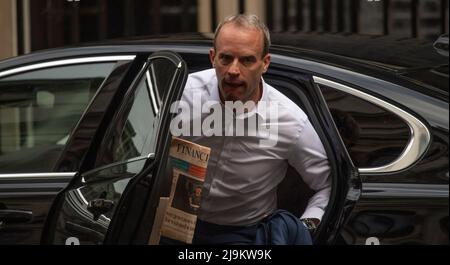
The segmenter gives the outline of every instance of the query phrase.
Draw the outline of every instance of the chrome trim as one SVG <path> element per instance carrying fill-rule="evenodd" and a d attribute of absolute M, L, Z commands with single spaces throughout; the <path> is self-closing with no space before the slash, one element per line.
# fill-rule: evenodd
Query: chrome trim
<path fill-rule="evenodd" d="M 81 188 L 77 188 L 76 191 L 79 196 L 79 197 L 85 205 L 88 205 L 89 203 L 86 199 L 81 192 L 81 190 L 80 190 Z"/>
<path fill-rule="evenodd" d="M 121 164 L 125 164 L 141 160 L 143 160 L 156 157 L 154 153 L 149 153 L 148 155 L 136 157 L 125 160 L 114 162 L 110 164 L 105 165 L 100 167 L 91 169 L 81 174 L 84 176 L 88 175 L 94 172 L 98 172 L 98 171 L 113 167 Z M 82 181 L 83 183 L 85 182 L 84 177 L 82 177 Z"/>
<path fill-rule="evenodd" d="M 363 183 L 362 190 L 362 198 L 385 198 L 389 197 L 416 198 L 449 198 L 449 186 L 445 184 L 414 184 L 372 183 Z"/>
<path fill-rule="evenodd" d="M 89 203 L 87 202 L 85 198 L 82 194 L 80 190 L 80 188 L 77 188 L 79 189 L 69 191 L 67 194 L 65 202 L 70 207 L 75 211 L 77 212 L 78 216 L 84 218 L 84 219 L 92 222 L 93 220 L 93 215 L 87 208 Z M 109 224 L 110 219 L 106 221 L 101 218 L 99 218 L 95 223 L 100 225 L 107 229 Z M 76 225 L 78 224 L 76 223 L 72 223 Z M 99 215 L 102 216 L 104 215 Z"/>
<path fill-rule="evenodd" d="M 15 179 L 20 178 L 29 179 L 48 178 L 55 178 L 59 177 L 70 178 L 74 177 L 76 174 L 76 172 L 62 172 L 58 173 L 52 172 L 48 172 L 50 173 L 27 173 L 7 174 L 0 174 L 0 179 L 15 178 Z"/>
<path fill-rule="evenodd" d="M 153 91 L 154 90 L 156 98 L 155 96 L 155 98 L 157 101 L 158 106 L 160 106 L 162 104 L 162 100 L 161 99 L 158 91 L 159 91 L 158 87 L 156 83 L 157 77 L 155 76 L 157 76 L 154 70 L 156 69 L 154 67 L 150 67 L 151 69 L 151 75 L 152 79 L 148 81 L 154 81 L 154 86 L 152 86 Z"/>
<path fill-rule="evenodd" d="M 133 55 L 125 55 L 121 56 L 106 56 L 88 57 L 72 59 L 59 60 L 55 61 L 40 63 L 20 67 L 0 72 L 0 78 L 11 75 L 16 74 L 23 72 L 44 68 L 54 67 L 55 66 L 68 65 L 84 63 L 98 62 L 117 61 L 128 61 L 132 60 L 137 56 Z"/>
<path fill-rule="evenodd" d="M 373 96 L 342 84 L 319 77 L 315 76 L 313 78 L 316 83 L 328 86 L 353 95 L 357 97 L 368 101 L 380 107 L 396 114 L 408 124 L 412 136 L 409 141 L 408 144 L 398 158 L 389 164 L 383 166 L 371 168 L 359 168 L 359 172 L 363 174 L 382 173 L 396 172 L 404 169 L 410 166 L 418 160 L 423 155 L 430 143 L 431 137 L 430 133 L 426 126 L 419 120 L 407 112 L 391 104 Z"/>
<path fill-rule="evenodd" d="M 159 113 L 159 109 L 156 100 L 155 95 L 155 91 L 151 81 L 150 74 L 148 70 L 146 72 L 146 82 L 149 89 L 148 89 L 150 93 L 151 100 L 153 107 L 154 110 L 156 115 Z"/>

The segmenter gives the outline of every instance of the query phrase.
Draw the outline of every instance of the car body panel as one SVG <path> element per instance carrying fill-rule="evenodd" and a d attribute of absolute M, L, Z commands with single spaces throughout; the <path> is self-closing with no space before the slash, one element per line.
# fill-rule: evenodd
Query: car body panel
<path fill-rule="evenodd" d="M 390 184 L 382 184 L 378 183 L 363 185 L 363 193 L 360 200 L 350 216 L 347 226 L 343 230 L 342 234 L 344 244 L 366 244 L 368 239 L 375 239 L 380 245 L 393 245 L 397 244 L 412 245 L 446 245 L 449 243 L 448 234 L 448 188 L 441 185 L 435 185 L 413 184 L 406 185 Z"/>

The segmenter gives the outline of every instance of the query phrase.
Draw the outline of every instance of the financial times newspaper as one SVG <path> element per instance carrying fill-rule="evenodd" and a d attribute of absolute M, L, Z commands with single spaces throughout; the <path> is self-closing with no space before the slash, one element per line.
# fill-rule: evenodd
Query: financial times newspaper
<path fill-rule="evenodd" d="M 171 189 L 168 203 L 162 224 L 161 231 L 161 235 L 175 240 L 191 244 L 195 229 L 197 218 L 197 213 L 200 207 L 201 195 L 203 184 L 206 174 L 207 166 L 210 155 L 210 148 L 206 147 L 184 140 L 173 137 L 169 155 L 173 167 Z"/>

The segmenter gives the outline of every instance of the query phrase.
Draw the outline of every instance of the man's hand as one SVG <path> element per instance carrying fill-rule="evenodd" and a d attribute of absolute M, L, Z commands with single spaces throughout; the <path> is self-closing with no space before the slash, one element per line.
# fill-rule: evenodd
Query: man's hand
<path fill-rule="evenodd" d="M 301 219 L 301 220 L 308 229 L 309 230 L 313 233 L 317 228 L 320 223 L 320 220 L 316 218 L 303 218 L 305 219 Z"/>

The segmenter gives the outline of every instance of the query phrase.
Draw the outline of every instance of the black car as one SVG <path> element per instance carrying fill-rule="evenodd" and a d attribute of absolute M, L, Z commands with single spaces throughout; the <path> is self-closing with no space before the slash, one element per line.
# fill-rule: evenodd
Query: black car
<path fill-rule="evenodd" d="M 0 244 L 148 244 L 157 232 L 158 220 L 155 215 L 161 195 L 165 192 L 170 166 L 168 162 L 168 148 L 171 138 L 169 127 L 171 117 L 170 104 L 180 98 L 188 73 L 211 67 L 208 56 L 212 40 L 202 35 L 177 36 L 121 41 L 42 51 L 0 62 Z M 332 167 L 332 191 L 330 201 L 320 226 L 314 234 L 315 244 L 448 244 L 449 169 L 448 162 L 449 137 L 448 102 L 448 36 L 436 44 L 409 39 L 318 34 L 313 35 L 284 34 L 273 36 L 272 61 L 264 79 L 299 105 L 306 112 L 324 144 Z M 289 169 L 286 177 L 279 187 L 278 206 L 300 215 L 311 192 L 294 170 Z"/>

